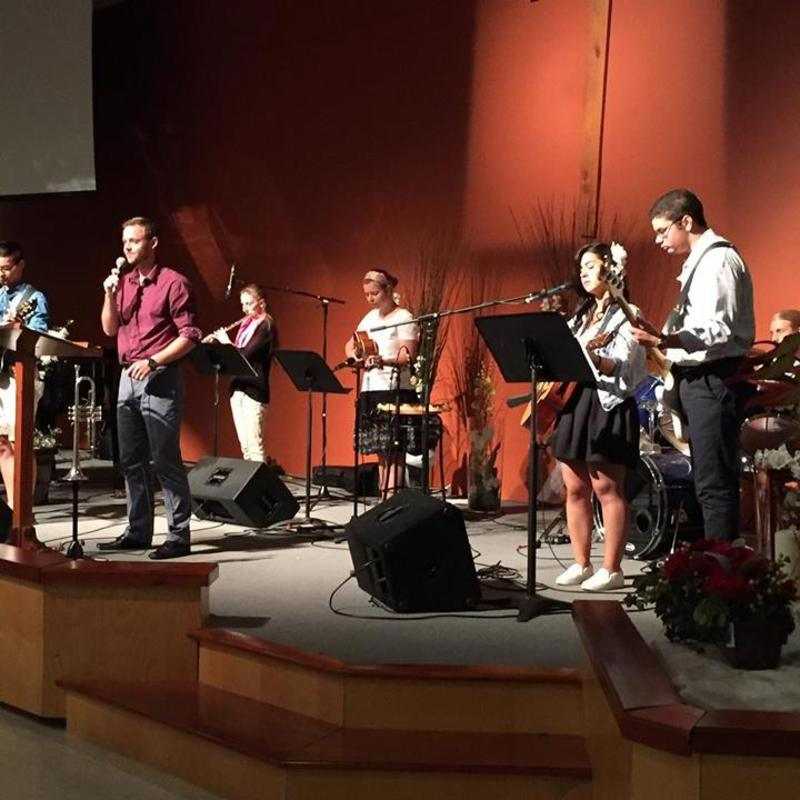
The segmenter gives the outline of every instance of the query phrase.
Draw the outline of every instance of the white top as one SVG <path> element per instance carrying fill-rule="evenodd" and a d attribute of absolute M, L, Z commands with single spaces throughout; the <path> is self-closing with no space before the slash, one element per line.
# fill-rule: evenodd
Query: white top
<path fill-rule="evenodd" d="M 611 317 L 603 328 L 603 332 L 617 331 L 609 343 L 594 351 L 597 355 L 614 362 L 614 369 L 611 375 L 600 374 L 587 354 L 588 361 L 597 383 L 597 391 L 601 406 L 605 411 L 609 411 L 631 396 L 636 388 L 647 375 L 645 349 L 636 342 L 632 335 L 631 326 L 619 306 L 613 305 L 610 310 Z M 602 321 L 576 334 L 585 352 L 586 345 L 600 333 Z M 639 311 L 634 305 L 631 309 L 635 315 Z M 575 323 L 575 318 L 570 322 Z"/>
<path fill-rule="evenodd" d="M 667 356 L 674 364 L 690 365 L 730 357 L 744 355 L 752 345 L 755 333 L 752 280 L 747 268 L 739 254 L 731 247 L 718 246 L 703 254 L 711 243 L 724 240 L 708 228 L 695 242 L 678 278 L 682 289 L 694 269 L 686 303 L 665 325 L 664 332 L 677 332 L 684 349 L 667 349 Z"/>
<path fill-rule="evenodd" d="M 359 323 L 357 330 L 367 332 L 377 345 L 379 354 L 382 358 L 394 360 L 398 356 L 402 342 L 419 340 L 419 332 L 417 324 L 403 325 L 379 331 L 371 332 L 373 327 L 409 321 L 414 317 L 408 309 L 399 307 L 383 317 L 378 309 L 371 309 Z M 397 389 L 397 380 L 392 381 L 393 375 L 399 375 L 400 380 L 399 389 L 411 389 L 409 367 L 398 369 L 392 365 L 363 371 L 361 391 L 383 391 Z"/>

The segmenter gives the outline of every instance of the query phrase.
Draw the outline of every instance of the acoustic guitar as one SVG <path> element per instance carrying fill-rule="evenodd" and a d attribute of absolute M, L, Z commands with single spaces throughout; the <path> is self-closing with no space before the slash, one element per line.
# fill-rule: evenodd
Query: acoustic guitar
<path fill-rule="evenodd" d="M 1 326 L 10 325 L 16 323 L 25 323 L 33 314 L 37 308 L 38 302 L 36 298 L 31 298 L 20 303 L 13 313 L 7 315 L 0 323 Z M 9 351 L 3 348 L 0 352 L 0 372 L 8 366 L 6 362 L 7 356 Z"/>
<path fill-rule="evenodd" d="M 537 440 L 540 445 L 546 445 L 553 433 L 558 416 L 573 396 L 579 385 L 577 382 L 552 382 L 544 381 L 537 384 L 537 405 L 536 430 Z M 607 345 L 617 331 L 605 332 L 590 340 L 586 347 L 587 351 L 592 352 Z M 520 426 L 529 427 L 532 410 L 532 404 L 529 399 L 520 420 Z"/>

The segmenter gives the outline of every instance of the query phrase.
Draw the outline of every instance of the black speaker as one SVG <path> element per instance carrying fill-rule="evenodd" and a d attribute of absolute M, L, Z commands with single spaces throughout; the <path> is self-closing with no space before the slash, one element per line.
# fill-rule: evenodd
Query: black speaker
<path fill-rule="evenodd" d="M 277 522 L 292 519 L 299 509 L 299 504 L 272 468 L 268 467 L 265 463 L 238 459 L 209 457 L 200 460 L 188 475 L 193 511 L 198 518 L 230 523 L 251 527 L 264 528 Z"/>
<path fill-rule="evenodd" d="M 388 607 L 401 612 L 463 611 L 474 607 L 480 598 L 480 589 L 462 515 L 456 507 L 415 490 L 405 489 L 349 523 L 346 530 L 349 547 L 359 586 Z"/>
<path fill-rule="evenodd" d="M 377 463 L 360 464 L 358 470 L 358 484 L 356 488 L 355 467 L 351 465 L 344 466 L 328 465 L 324 468 L 320 466 L 315 466 L 312 471 L 312 482 L 316 485 L 343 489 L 353 495 L 357 487 L 359 497 L 374 497 L 379 495 L 379 475 Z"/>

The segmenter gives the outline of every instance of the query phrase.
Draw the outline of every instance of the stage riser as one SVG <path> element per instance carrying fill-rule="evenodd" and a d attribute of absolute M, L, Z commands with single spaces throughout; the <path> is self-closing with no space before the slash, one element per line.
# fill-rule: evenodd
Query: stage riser
<path fill-rule="evenodd" d="M 400 730 L 426 730 L 584 735 L 582 687 L 580 681 L 527 682 L 495 680 L 463 680 L 358 676 L 328 672 L 266 656 L 201 644 L 199 656 L 199 681 L 204 684 L 320 719 L 347 728 L 388 728 Z"/>
<path fill-rule="evenodd" d="M 65 716 L 64 693 L 57 683 L 66 679 L 99 679 L 182 680 L 197 674 L 197 647 L 186 635 L 204 624 L 208 611 L 208 589 L 204 587 L 134 586 L 117 585 L 112 577 L 110 586 L 89 581 L 86 585 L 31 583 L 0 575 L 0 608 L 6 609 L 0 632 L 0 701 L 40 717 L 61 718 Z"/>
<path fill-rule="evenodd" d="M 532 775 L 498 774 L 476 774 L 465 768 L 457 771 L 434 771 L 318 768 L 269 764 L 226 748 L 206 738 L 182 732 L 144 717 L 76 694 L 70 694 L 67 701 L 68 731 L 72 734 L 163 770 L 231 800 L 389 800 L 462 800 L 466 797 L 479 797 L 483 800 L 591 800 L 591 786 L 589 780 Z"/>
<path fill-rule="evenodd" d="M 696 711 L 704 721 L 714 714 L 683 704 L 647 707 L 625 707 L 630 699 L 617 695 L 619 686 L 638 694 L 642 685 L 653 687 L 654 681 L 636 673 L 635 667 L 617 656 L 616 652 L 636 652 L 637 642 L 632 636 L 628 641 L 611 639 L 618 646 L 608 663 L 601 663 L 607 674 L 601 681 L 596 667 L 587 667 L 584 689 L 586 708 L 586 745 L 592 766 L 593 800 L 719 800 L 724 797 L 739 800 L 762 800 L 797 797 L 800 784 L 800 757 L 751 754 L 758 744 L 765 748 L 778 742 L 785 746 L 798 734 L 798 726 L 793 714 L 784 713 L 740 711 L 731 713 L 738 716 L 739 732 L 734 729 L 738 721 L 730 720 L 728 728 L 723 727 L 713 749 L 708 744 L 709 728 L 697 724 Z M 584 622 L 584 628 L 607 645 L 613 626 L 618 637 L 621 628 L 604 616 L 593 628 Z M 736 747 L 730 755 L 703 751 L 699 748 L 722 750 Z M 600 662 L 599 648 L 590 654 Z M 621 632 L 634 627 L 626 620 Z M 612 675 L 613 686 L 609 685 L 608 673 Z M 642 743 L 647 736 L 650 744 Z"/>

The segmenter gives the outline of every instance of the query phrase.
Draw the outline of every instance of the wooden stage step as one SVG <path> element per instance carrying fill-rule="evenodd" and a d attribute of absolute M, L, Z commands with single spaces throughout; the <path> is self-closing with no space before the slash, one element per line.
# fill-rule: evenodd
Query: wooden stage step
<path fill-rule="evenodd" d="M 583 737 L 571 735 L 347 728 L 202 684 L 112 684 L 96 682 L 68 682 L 63 686 L 67 695 L 67 723 L 69 732 L 168 771 L 225 797 L 244 800 L 369 799 L 413 798 L 417 800 L 462 800 L 466 797 L 575 800 L 590 797 L 591 770 Z"/>
<path fill-rule="evenodd" d="M 487 665 L 383 664 L 351 664 L 323 654 L 307 652 L 239 632 L 207 628 L 190 634 L 199 646 L 198 682 L 290 710 L 345 728 L 365 728 L 504 733 L 585 735 L 582 678 L 576 669 L 550 669 Z"/>

